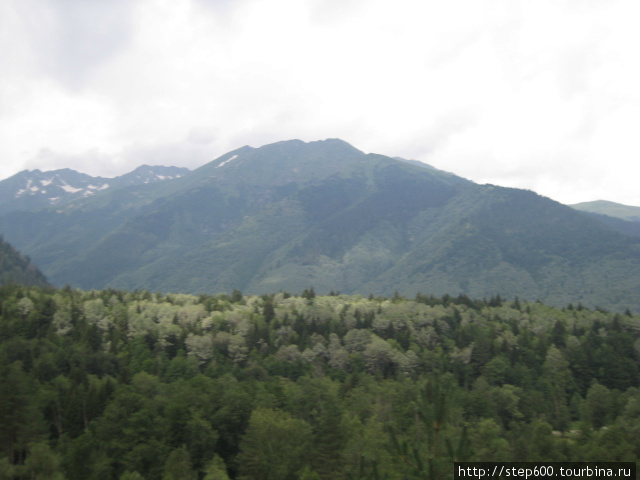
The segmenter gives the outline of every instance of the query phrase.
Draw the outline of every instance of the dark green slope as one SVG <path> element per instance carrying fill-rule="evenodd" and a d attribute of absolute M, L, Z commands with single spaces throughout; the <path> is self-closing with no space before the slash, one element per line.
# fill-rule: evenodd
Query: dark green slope
<path fill-rule="evenodd" d="M 617 309 L 640 309 L 640 239 L 623 235 L 589 215 L 527 191 L 478 185 L 451 174 L 383 156 L 364 153 L 336 139 L 317 142 L 286 141 L 258 148 L 244 147 L 228 153 L 179 179 L 102 193 L 57 209 L 0 216 L 0 229 L 11 233 L 9 240 L 34 258 L 55 284 L 92 288 L 112 287 L 198 293 L 209 293 L 239 289 L 252 294 L 283 290 L 300 291 L 312 285 L 318 292 L 393 294 L 465 294 L 475 297 L 498 295 L 532 300 L 540 299 L 558 306 L 570 303 Z"/>
<path fill-rule="evenodd" d="M 373 235 L 383 239 L 389 229 L 404 230 L 409 219 L 424 208 L 437 208 L 454 196 L 461 186 L 470 183 L 457 177 L 436 174 L 377 155 L 365 155 L 355 150 L 355 158 L 348 157 L 333 167 L 325 165 L 327 176 L 320 178 L 316 170 L 311 178 L 285 183 L 277 176 L 270 183 L 276 187 L 258 189 L 245 186 L 243 215 L 238 223 L 229 222 L 229 227 L 195 249 L 161 257 L 135 274 L 118 276 L 110 285 L 130 288 L 141 283 L 153 289 L 172 290 L 188 287 L 189 291 L 224 291 L 234 287 L 250 291 L 267 291 L 275 289 L 301 289 L 310 283 L 321 289 L 351 290 L 362 284 L 370 275 L 381 273 L 391 265 L 388 260 L 369 262 L 366 255 L 351 265 L 337 266 L 332 263 L 326 264 L 328 258 L 334 263 L 365 237 Z M 396 256 L 406 247 L 402 241 L 394 246 Z M 296 175 L 305 172 L 303 164 Z"/>
<path fill-rule="evenodd" d="M 439 210 L 472 184 L 460 178 L 430 173 L 422 168 L 395 162 L 385 157 L 372 155 L 367 157 L 371 167 L 367 177 L 373 180 L 358 198 L 312 225 L 309 229 L 280 248 L 272 260 L 265 263 L 249 286 L 250 291 L 271 290 L 284 280 L 286 288 L 299 289 L 307 285 L 313 285 L 320 291 L 357 291 L 364 283 L 388 270 L 411 245 L 410 222 L 422 211 Z M 329 188 L 326 181 L 322 186 L 314 188 Z M 373 293 L 383 293 L 379 289 Z"/>
<path fill-rule="evenodd" d="M 15 283 L 30 286 L 39 286 L 41 287 L 49 285 L 45 276 L 28 257 L 26 257 L 16 250 L 0 236 L 0 285 L 5 285 L 9 283 Z"/>
<path fill-rule="evenodd" d="M 463 293 L 473 297 L 488 297 L 498 293 L 503 296 L 539 299 L 557 305 L 580 302 L 620 310 L 628 307 L 637 308 L 640 297 L 636 292 L 640 283 L 640 242 L 611 230 L 588 216 L 578 215 L 568 207 L 528 191 L 486 186 L 471 189 L 446 208 L 431 215 L 420 230 L 422 239 L 382 276 L 365 284 L 360 291 L 381 289 L 387 291 L 394 287 L 408 295 L 420 291 L 441 295 Z"/>

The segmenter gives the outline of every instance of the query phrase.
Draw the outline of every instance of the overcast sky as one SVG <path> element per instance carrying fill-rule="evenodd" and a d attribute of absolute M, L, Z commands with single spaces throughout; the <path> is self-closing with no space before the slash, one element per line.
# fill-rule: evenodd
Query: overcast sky
<path fill-rule="evenodd" d="M 68 167 L 94 175 L 112 176 L 125 173 L 144 163 L 197 167 L 241 145 L 259 146 L 281 140 L 341 138 L 363 151 L 420 160 L 480 183 L 527 188 L 564 203 L 603 199 L 640 206 L 640 93 L 640 27 L 640 3 L 636 0 L 386 0 L 0 0 L 0 179 L 26 169 L 47 170 Z"/>

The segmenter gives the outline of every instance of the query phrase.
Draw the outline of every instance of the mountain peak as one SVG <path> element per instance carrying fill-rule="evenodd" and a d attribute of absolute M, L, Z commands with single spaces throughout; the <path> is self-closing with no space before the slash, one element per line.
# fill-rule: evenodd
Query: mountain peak
<path fill-rule="evenodd" d="M 24 170 L 7 179 L 0 181 L 0 211 L 17 210 L 34 210 L 60 204 L 68 200 L 91 196 L 102 190 L 108 189 L 112 190 L 128 186 L 150 183 L 177 178 L 185 175 L 190 170 L 186 168 L 142 165 L 130 173 L 114 178 L 95 177 L 66 168 L 47 171 L 35 170 Z"/>
<path fill-rule="evenodd" d="M 354 162 L 364 159 L 365 154 L 348 143 L 338 139 L 331 139 L 308 142 L 296 139 L 268 144 L 257 148 L 245 147 L 229 152 L 195 170 L 192 177 L 196 180 L 219 181 L 260 185 L 266 187 L 322 178 L 345 171 Z"/>
<path fill-rule="evenodd" d="M 362 152 L 347 142 L 338 138 L 329 138 L 321 140 L 305 141 L 298 139 L 293 139 L 275 142 L 270 144 L 266 144 L 254 149 L 258 150 L 263 149 L 280 149 L 297 148 L 326 149 L 328 148 L 336 150 L 340 150 L 363 153 Z"/>

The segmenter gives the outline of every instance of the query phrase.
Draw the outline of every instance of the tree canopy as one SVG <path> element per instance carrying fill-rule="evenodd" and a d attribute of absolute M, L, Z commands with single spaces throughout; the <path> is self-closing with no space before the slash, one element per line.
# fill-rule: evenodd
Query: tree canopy
<path fill-rule="evenodd" d="M 640 317 L 578 307 L 559 308 L 496 297 L 486 300 L 418 295 L 414 299 L 315 294 L 309 287 L 304 295 L 276 294 L 249 297 L 236 290 L 232 295 L 202 296 L 114 290 L 85 291 L 8 285 L 0 288 L 0 479 L 52 478 L 57 479 L 342 479 L 451 478 L 451 460 L 504 461 L 635 461 L 640 455 Z"/>

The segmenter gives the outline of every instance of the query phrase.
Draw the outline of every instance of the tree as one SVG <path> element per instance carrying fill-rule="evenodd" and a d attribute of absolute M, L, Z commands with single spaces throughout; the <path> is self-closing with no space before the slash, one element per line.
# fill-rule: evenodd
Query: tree
<path fill-rule="evenodd" d="M 313 388 L 307 391 L 316 397 L 315 406 L 313 400 L 302 402 L 312 408 L 315 415 L 314 424 L 314 450 L 312 464 L 320 479 L 332 479 L 340 478 L 340 474 L 344 471 L 344 460 L 343 456 L 347 439 L 347 433 L 339 405 L 338 400 L 331 390 L 331 385 L 324 385 L 318 382 L 317 387 L 325 387 L 323 392 L 315 392 Z"/>
<path fill-rule="evenodd" d="M 207 465 L 205 469 L 205 476 L 203 480 L 230 480 L 228 475 L 226 466 L 223 459 L 216 454 L 211 461 Z"/>
<path fill-rule="evenodd" d="M 278 410 L 259 408 L 252 412 L 248 427 L 241 441 L 239 454 L 237 460 L 239 468 L 239 478 L 249 480 L 283 480 L 292 478 L 305 467 L 307 461 L 311 456 L 310 448 L 312 440 L 312 429 L 305 421 L 293 418 L 290 414 Z"/>
<path fill-rule="evenodd" d="M 137 472 L 131 472 L 127 471 L 121 475 L 119 479 L 120 480 L 144 480 L 144 477 Z"/>
<path fill-rule="evenodd" d="M 506 382 L 511 366 L 508 360 L 504 356 L 500 355 L 495 357 L 484 365 L 482 370 L 482 374 L 491 385 L 501 385 Z"/>
<path fill-rule="evenodd" d="M 275 309 L 273 303 L 273 301 L 270 297 L 269 299 L 265 301 L 263 308 L 263 313 L 264 319 L 267 324 L 271 322 L 275 317 Z"/>
<path fill-rule="evenodd" d="M 8 366 L 0 366 L 0 458 L 5 455 L 9 457 L 11 464 L 22 464 L 28 451 L 28 444 L 39 439 L 42 431 L 41 416 L 36 405 L 32 377 L 24 371 L 20 362 L 16 362 Z"/>
<path fill-rule="evenodd" d="M 60 459 L 58 455 L 51 451 L 50 447 L 45 443 L 31 444 L 29 453 L 24 466 L 25 471 L 29 479 L 38 480 L 61 480 L 64 478 L 60 470 Z"/>
<path fill-rule="evenodd" d="M 218 439 L 218 435 L 208 422 L 203 419 L 197 411 L 192 413 L 192 418 L 186 424 L 186 435 L 187 447 L 195 469 L 201 468 L 205 460 L 210 458 L 211 453 L 214 449 Z"/>
<path fill-rule="evenodd" d="M 480 421 L 474 425 L 470 432 L 470 436 L 473 444 L 473 461 L 510 461 L 509 450 L 509 443 L 503 437 L 501 426 L 493 419 L 488 418 Z"/>
<path fill-rule="evenodd" d="M 173 450 L 170 454 L 164 466 L 164 471 L 162 480 L 197 480 L 197 473 L 192 469 L 189 454 L 184 446 Z"/>
<path fill-rule="evenodd" d="M 604 426 L 607 422 L 610 411 L 610 392 L 606 387 L 596 382 L 590 387 L 583 404 L 583 419 L 593 428 L 598 429 Z"/>
<path fill-rule="evenodd" d="M 561 348 L 565 346 L 566 329 L 562 321 L 558 320 L 554 324 L 551 336 L 551 341 L 556 347 Z"/>
<path fill-rule="evenodd" d="M 417 421 L 415 438 L 409 439 L 397 432 L 395 428 L 390 428 L 389 432 L 391 441 L 389 449 L 405 478 L 412 478 L 421 479 L 426 478 L 437 480 L 448 478 L 452 475 L 453 461 L 465 461 L 469 455 L 469 445 L 466 427 L 455 433 L 450 422 L 450 411 L 453 404 L 453 382 L 450 376 L 440 377 L 433 375 L 429 377 L 424 387 L 420 389 L 416 404 L 416 413 Z"/>
<path fill-rule="evenodd" d="M 570 419 L 570 414 L 568 406 L 568 391 L 571 385 L 572 379 L 569 364 L 562 352 L 553 344 L 548 350 L 543 368 L 544 374 L 541 380 L 541 385 L 546 392 L 550 402 L 550 419 L 554 428 L 561 430 L 565 430 L 568 426 Z"/>

